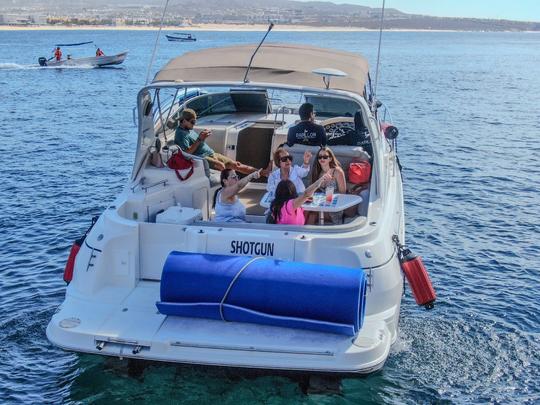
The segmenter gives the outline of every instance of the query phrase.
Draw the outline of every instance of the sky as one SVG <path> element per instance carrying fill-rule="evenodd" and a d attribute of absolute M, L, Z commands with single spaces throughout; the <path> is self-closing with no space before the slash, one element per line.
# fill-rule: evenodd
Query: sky
<path fill-rule="evenodd" d="M 526 21 L 540 21 L 540 0 L 386 0 L 385 8 L 395 8 L 406 13 L 419 14 L 444 17 L 460 17 L 483 18 L 504 19 Z M 383 0 L 330 0 L 331 2 L 339 4 L 346 3 L 373 7 L 381 7 Z"/>

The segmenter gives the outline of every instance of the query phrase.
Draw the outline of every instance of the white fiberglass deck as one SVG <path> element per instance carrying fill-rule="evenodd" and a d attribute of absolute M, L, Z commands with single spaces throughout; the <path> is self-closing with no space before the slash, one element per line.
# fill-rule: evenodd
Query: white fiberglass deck
<path fill-rule="evenodd" d="M 381 367 L 388 355 L 391 342 L 391 335 L 383 318 L 367 316 L 360 332 L 355 338 L 342 335 L 251 324 L 166 316 L 158 313 L 155 302 L 159 300 L 159 282 L 144 281 L 130 292 L 113 289 L 102 290 L 100 296 L 94 296 L 91 301 L 68 295 L 59 312 L 55 314 L 47 329 L 47 336 L 54 344 L 69 350 L 125 357 L 172 362 L 240 367 L 348 373 L 369 373 Z M 106 342 L 100 351 L 95 347 L 101 342 Z"/>

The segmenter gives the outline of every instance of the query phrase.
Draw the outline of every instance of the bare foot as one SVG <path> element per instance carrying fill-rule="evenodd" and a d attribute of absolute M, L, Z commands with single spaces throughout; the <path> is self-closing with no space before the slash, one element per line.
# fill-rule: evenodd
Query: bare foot
<path fill-rule="evenodd" d="M 271 172 L 267 169 L 260 169 L 260 175 L 266 177 L 268 177 L 269 176 Z"/>
<path fill-rule="evenodd" d="M 226 169 L 225 165 L 222 162 L 216 161 L 214 162 L 213 163 L 213 169 L 216 170 L 222 171 Z"/>
<path fill-rule="evenodd" d="M 273 163 L 274 162 L 270 161 L 267 166 L 266 168 L 260 170 L 261 175 L 265 177 L 268 177 L 272 171 L 273 167 Z"/>

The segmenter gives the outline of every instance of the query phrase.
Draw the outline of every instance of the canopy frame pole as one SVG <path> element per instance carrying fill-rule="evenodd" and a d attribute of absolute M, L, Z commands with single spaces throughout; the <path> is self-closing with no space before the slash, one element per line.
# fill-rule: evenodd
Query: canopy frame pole
<path fill-rule="evenodd" d="M 244 83 L 248 83 L 249 82 L 248 77 L 252 62 L 256 54 L 270 32 L 274 26 L 274 22 L 271 22 L 269 26 L 267 31 L 257 47 L 251 57 L 248 65 L 246 71 L 243 81 Z"/>
<path fill-rule="evenodd" d="M 384 18 L 385 4 L 385 0 L 383 0 L 382 3 L 381 16 L 379 34 L 377 57 L 374 88 L 373 97 L 371 107 L 373 113 L 375 113 L 377 108 L 377 89 L 379 74 L 380 59 L 381 47 L 382 37 Z"/>
<path fill-rule="evenodd" d="M 180 91 L 180 88 L 177 88 L 174 96 L 173 97 L 170 108 L 169 108 L 166 119 L 166 123 L 168 121 L 172 113 L 176 100 L 177 97 Z M 187 91 L 187 87 L 184 92 L 185 94 Z"/>
<path fill-rule="evenodd" d="M 156 99 L 158 105 L 159 117 L 162 129 L 164 141 L 165 146 L 167 144 L 166 129 L 166 123 L 163 119 L 162 109 L 160 99 L 160 89 L 157 89 L 155 93 Z"/>
<path fill-rule="evenodd" d="M 148 84 L 152 65 L 153 65 L 158 45 L 159 38 L 162 30 L 165 14 L 170 0 L 166 0 L 166 3 L 164 7 L 159 29 L 157 34 L 150 62 L 148 68 L 145 84 L 146 85 Z"/>

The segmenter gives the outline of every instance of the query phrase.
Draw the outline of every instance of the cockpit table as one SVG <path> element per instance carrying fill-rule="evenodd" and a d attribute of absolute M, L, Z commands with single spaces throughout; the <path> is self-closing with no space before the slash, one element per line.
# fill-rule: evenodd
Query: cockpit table
<path fill-rule="evenodd" d="M 352 194 L 333 194 L 333 198 L 331 202 L 326 202 L 326 195 L 323 193 L 315 193 L 313 196 L 313 200 L 307 202 L 302 205 L 302 208 L 307 211 L 312 211 L 319 212 L 319 224 L 324 225 L 324 213 L 326 212 L 330 213 L 343 211 L 348 208 L 361 203 L 364 200 L 360 196 Z M 274 198 L 273 193 L 266 192 L 260 201 L 260 205 L 265 208 L 269 208 Z"/>

